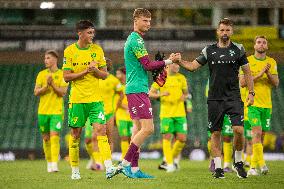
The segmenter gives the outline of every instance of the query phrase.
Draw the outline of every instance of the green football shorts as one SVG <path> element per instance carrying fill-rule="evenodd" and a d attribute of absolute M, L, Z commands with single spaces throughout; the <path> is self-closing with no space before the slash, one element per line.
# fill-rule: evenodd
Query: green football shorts
<path fill-rule="evenodd" d="M 80 127 L 84 127 L 88 117 L 89 117 L 90 121 L 90 123 L 94 123 L 105 124 L 106 122 L 106 118 L 105 118 L 103 102 L 93 102 L 91 103 L 71 103 L 69 104 L 68 115 L 68 123 L 69 127 L 80 128 Z"/>
<path fill-rule="evenodd" d="M 174 134 L 176 133 L 187 134 L 187 122 L 186 117 L 172 117 L 168 118 L 161 118 L 160 131 L 163 134 L 171 133 Z"/>
<path fill-rule="evenodd" d="M 249 106 L 248 109 L 248 116 L 249 122 L 251 126 L 251 127 L 260 126 L 261 126 L 263 131 L 270 131 L 271 127 L 270 126 L 271 115 L 272 109 L 270 108 L 263 108 L 251 106 Z"/>
<path fill-rule="evenodd" d="M 40 130 L 41 133 L 46 133 L 52 131 L 59 132 L 61 130 L 63 121 L 62 119 L 62 115 L 47 115 L 39 114 L 38 117 L 38 123 Z"/>
<path fill-rule="evenodd" d="M 117 124 L 118 128 L 119 136 L 124 136 L 131 137 L 132 133 L 133 123 L 132 121 L 120 120 L 118 120 L 118 126 Z"/>

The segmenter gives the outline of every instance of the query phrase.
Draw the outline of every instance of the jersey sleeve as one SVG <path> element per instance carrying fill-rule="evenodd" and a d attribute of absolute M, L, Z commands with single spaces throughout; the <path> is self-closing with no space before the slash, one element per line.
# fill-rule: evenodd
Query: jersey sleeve
<path fill-rule="evenodd" d="M 63 74 L 62 76 L 60 86 L 61 87 L 67 87 L 68 85 L 68 83 L 66 83 L 63 77 Z"/>
<path fill-rule="evenodd" d="M 273 59 L 271 59 L 271 64 L 270 73 L 273 75 L 277 75 L 278 73 L 277 68 L 277 64 L 275 60 Z"/>
<path fill-rule="evenodd" d="M 207 63 L 207 47 L 205 47 L 201 52 L 199 56 L 195 59 L 199 64 L 204 65 Z"/>
<path fill-rule="evenodd" d="M 43 80 L 42 75 L 40 72 L 37 76 L 36 81 L 36 86 L 42 87 L 43 83 Z"/>
<path fill-rule="evenodd" d="M 238 62 L 239 66 L 242 66 L 247 64 L 248 62 L 248 61 L 245 50 L 243 46 L 244 45 L 241 45 L 240 50 L 240 57 Z"/>
<path fill-rule="evenodd" d="M 182 77 L 182 90 L 188 90 L 188 86 L 186 78 L 183 76 Z"/>
<path fill-rule="evenodd" d="M 72 53 L 69 48 L 66 48 L 64 51 L 63 65 L 62 69 L 65 70 L 73 70 L 72 59 Z"/>
<path fill-rule="evenodd" d="M 114 78 L 114 82 L 115 90 L 116 92 L 120 92 L 123 91 L 123 87 L 119 80 L 116 78 Z"/>
<path fill-rule="evenodd" d="M 106 59 L 105 58 L 103 49 L 100 47 L 98 61 L 99 65 L 98 63 L 98 68 L 105 67 L 106 65 Z"/>
<path fill-rule="evenodd" d="M 131 40 L 131 46 L 132 50 L 136 57 L 138 59 L 147 55 L 148 55 L 148 53 L 145 47 L 143 39 L 139 38 L 135 38 Z"/>

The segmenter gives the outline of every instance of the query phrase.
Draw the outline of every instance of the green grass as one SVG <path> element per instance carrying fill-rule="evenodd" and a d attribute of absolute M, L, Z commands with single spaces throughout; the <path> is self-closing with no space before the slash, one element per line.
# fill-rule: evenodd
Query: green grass
<path fill-rule="evenodd" d="M 94 172 L 85 169 L 86 160 L 82 160 L 80 165 L 81 169 L 81 180 L 73 181 L 70 178 L 70 168 L 66 161 L 60 161 L 60 172 L 56 173 L 46 173 L 46 162 L 42 160 L 38 160 L 36 161 L 26 161 L 4 162 L 0 162 L 0 189 L 11 188 L 22 188 L 29 189 L 34 188 L 61 189 L 65 188 L 88 189 L 88 188 L 97 189 L 101 188 L 104 189 L 118 189 L 137 188 L 146 189 L 150 188 L 157 189 L 162 189 L 199 188 L 204 188 L 208 189 L 213 188 L 219 189 L 223 188 L 227 189 L 238 188 L 255 188 L 259 189 L 266 188 L 275 189 L 280 188 L 284 188 L 284 162 L 277 161 L 273 162 L 266 162 L 270 169 L 270 173 L 266 176 L 250 177 L 246 179 L 238 179 L 235 173 L 229 173 L 225 175 L 225 179 L 219 180 L 213 179 L 207 168 L 209 163 L 206 161 L 202 162 L 184 161 L 181 162 L 182 169 L 172 174 L 157 170 L 157 166 L 160 161 L 155 160 L 142 160 L 140 164 L 143 170 L 156 176 L 156 179 L 146 180 L 129 179 L 124 177 L 123 175 L 119 175 L 110 180 L 106 180 L 105 177 L 104 172 Z"/>

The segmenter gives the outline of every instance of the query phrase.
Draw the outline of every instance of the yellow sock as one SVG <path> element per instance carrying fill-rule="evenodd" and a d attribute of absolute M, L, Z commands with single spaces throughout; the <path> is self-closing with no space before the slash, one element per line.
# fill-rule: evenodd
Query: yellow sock
<path fill-rule="evenodd" d="M 249 163 L 250 165 L 251 163 L 251 155 L 246 155 L 246 157 L 245 161 Z"/>
<path fill-rule="evenodd" d="M 173 164 L 173 158 L 171 145 L 171 141 L 164 139 L 163 140 L 163 153 L 165 158 L 168 165 L 171 164 Z"/>
<path fill-rule="evenodd" d="M 93 159 L 93 154 L 92 156 L 93 152 L 93 147 L 92 142 L 88 143 L 85 143 L 85 148 L 87 152 L 91 159 L 92 157 Z"/>
<path fill-rule="evenodd" d="M 181 152 L 185 145 L 185 143 L 178 140 L 175 141 L 177 142 L 175 142 L 172 150 L 172 154 L 173 158 L 176 158 Z"/>
<path fill-rule="evenodd" d="M 69 141 L 69 159 L 71 167 L 78 167 L 79 165 L 79 148 L 80 138 L 76 139 L 72 137 L 74 136 L 70 136 Z"/>
<path fill-rule="evenodd" d="M 60 137 L 56 135 L 55 136 L 51 136 L 50 138 L 51 146 L 51 158 L 52 162 L 58 162 L 59 155 L 60 151 Z"/>
<path fill-rule="evenodd" d="M 50 140 L 48 141 L 44 141 L 43 139 L 43 146 L 45 157 L 45 158 L 47 161 L 48 162 L 52 162 L 51 159 L 51 144 Z"/>
<path fill-rule="evenodd" d="M 107 136 L 97 136 L 99 151 L 101 155 L 103 162 L 106 160 L 111 160 L 111 154 L 110 145 L 109 145 Z"/>
<path fill-rule="evenodd" d="M 121 141 L 121 151 L 122 155 L 121 153 L 121 158 L 122 160 L 125 156 L 128 150 L 129 146 L 129 142 L 127 141 Z"/>
<path fill-rule="evenodd" d="M 208 140 L 207 145 L 209 155 L 211 158 L 211 140 Z"/>
<path fill-rule="evenodd" d="M 232 163 L 232 152 L 233 154 L 232 142 L 223 142 L 223 146 L 224 160 L 224 164 L 227 163 Z"/>
<path fill-rule="evenodd" d="M 258 160 L 257 162 L 259 167 L 263 167 L 265 164 L 263 152 L 263 148 L 262 143 L 256 143 L 258 144 L 253 144 L 253 154 L 257 156 L 257 160 Z"/>
<path fill-rule="evenodd" d="M 92 156 L 93 160 L 97 163 L 103 164 L 103 161 L 101 155 L 99 151 L 93 151 Z"/>
<path fill-rule="evenodd" d="M 258 163 L 259 159 L 258 151 L 257 147 L 259 143 L 257 144 L 253 144 L 252 147 L 252 151 L 251 164 L 250 168 L 257 168 Z"/>

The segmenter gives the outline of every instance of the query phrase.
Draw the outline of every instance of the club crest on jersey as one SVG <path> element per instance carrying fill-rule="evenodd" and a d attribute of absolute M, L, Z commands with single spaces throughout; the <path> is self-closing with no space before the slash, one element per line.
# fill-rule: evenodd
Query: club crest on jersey
<path fill-rule="evenodd" d="M 96 56 L 96 53 L 92 53 L 91 56 L 93 60 Z"/>
<path fill-rule="evenodd" d="M 234 56 L 236 54 L 233 50 L 229 50 L 229 52 L 230 56 Z"/>

